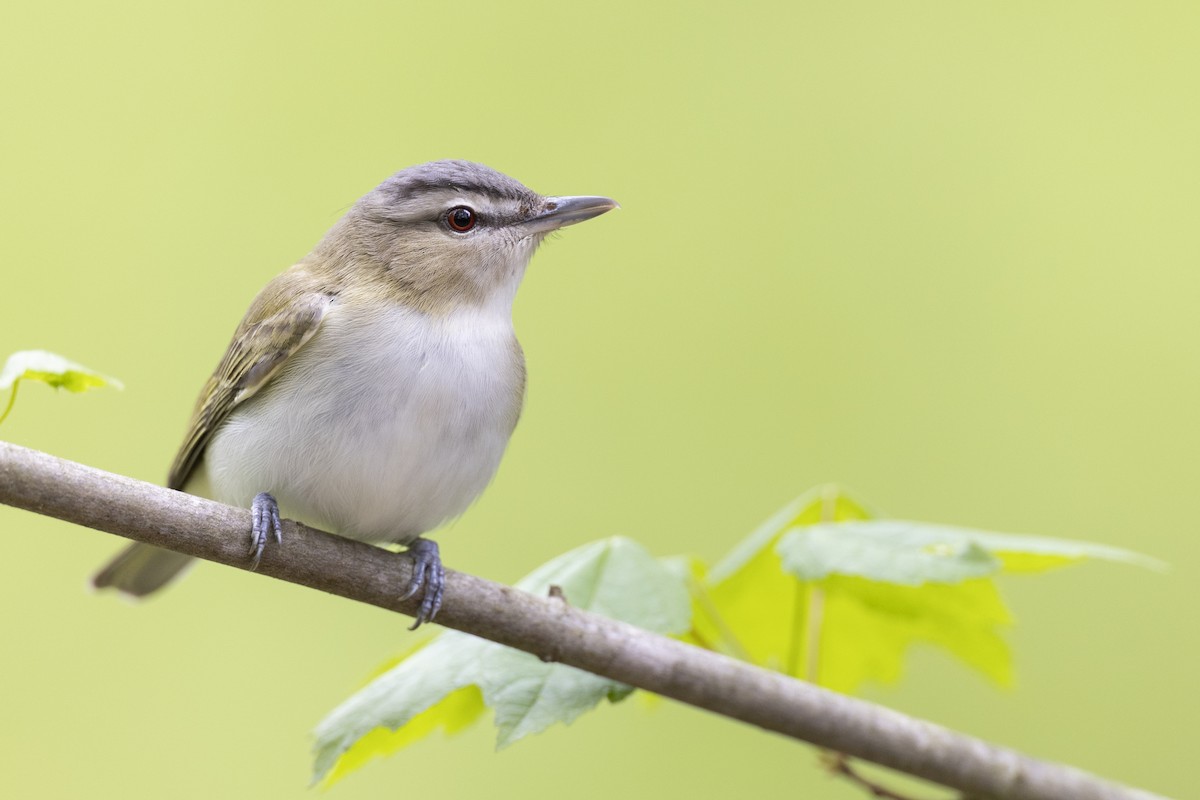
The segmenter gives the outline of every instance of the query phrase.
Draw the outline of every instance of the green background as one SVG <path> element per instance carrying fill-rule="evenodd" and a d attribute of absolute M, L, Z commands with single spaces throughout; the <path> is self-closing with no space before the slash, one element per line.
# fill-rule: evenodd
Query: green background
<path fill-rule="evenodd" d="M 481 160 L 548 194 L 610 194 L 624 208 L 559 236 L 537 253 L 514 312 L 531 371 L 527 408 L 498 478 L 477 505 L 439 537 L 448 565 L 507 582 L 581 542 L 617 533 L 635 536 L 660 554 L 690 552 L 713 561 L 756 523 L 811 484 L 838 479 L 893 516 L 1092 540 L 1138 549 L 1175 565 L 1166 575 L 1102 563 L 1003 583 L 1016 613 L 1017 689 L 1000 692 L 939 653 L 918 651 L 901 686 L 871 690 L 874 699 L 986 738 L 1177 796 L 1194 794 L 1198 582 L 1195 578 L 1200 316 L 1200 102 L 1200 7 L 1190 3 L 876 3 L 300 4 L 118 2 L 102 4 L 8 4 L 0 14 L 0 275 L 0 349 L 50 348 L 125 381 L 127 390 L 75 397 L 28 385 L 2 437 L 119 473 L 162 481 L 197 390 L 257 288 L 302 255 L 355 198 L 400 167 L 444 156 Z M 396 615 L 207 564 L 165 597 L 139 607 L 85 591 L 86 576 L 119 545 L 117 538 L 0 508 L 0 786 L 11 797 L 307 797 L 310 728 L 382 661 L 414 641 Z M 644 797 L 660 795 L 862 798 L 816 770 L 810 748 L 682 707 L 628 702 L 493 755 L 489 726 L 421 744 L 337 784 L 329 797 Z"/>

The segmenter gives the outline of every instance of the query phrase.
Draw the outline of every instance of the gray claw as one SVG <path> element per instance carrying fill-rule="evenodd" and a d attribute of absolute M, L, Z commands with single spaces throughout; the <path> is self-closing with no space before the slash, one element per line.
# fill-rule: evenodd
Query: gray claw
<path fill-rule="evenodd" d="M 277 543 L 282 543 L 282 523 L 277 502 L 273 496 L 268 493 L 264 492 L 257 494 L 252 503 L 252 524 L 250 548 L 249 553 L 253 555 L 252 570 L 256 570 L 259 564 L 268 539 L 273 535 Z"/>
<path fill-rule="evenodd" d="M 410 630 L 414 630 L 424 623 L 432 622 L 440 609 L 444 592 L 445 571 L 441 561 L 438 545 L 430 540 L 418 538 L 408 546 L 408 553 L 414 560 L 412 577 L 408 587 L 400 599 L 405 600 L 421 595 L 422 601 Z"/>

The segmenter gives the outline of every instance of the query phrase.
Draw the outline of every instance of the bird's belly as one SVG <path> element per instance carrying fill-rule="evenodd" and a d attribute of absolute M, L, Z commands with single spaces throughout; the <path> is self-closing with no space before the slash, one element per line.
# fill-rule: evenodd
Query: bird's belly
<path fill-rule="evenodd" d="M 523 361 L 508 320 L 475 316 L 435 321 L 408 312 L 392 311 L 363 320 L 331 310 L 320 331 L 261 392 L 237 407 L 210 442 L 205 458 L 206 473 L 216 499 L 246 507 L 258 492 L 271 492 L 279 502 L 284 515 L 362 540 L 406 542 L 463 512 L 493 478 L 519 414 L 524 384 Z"/>

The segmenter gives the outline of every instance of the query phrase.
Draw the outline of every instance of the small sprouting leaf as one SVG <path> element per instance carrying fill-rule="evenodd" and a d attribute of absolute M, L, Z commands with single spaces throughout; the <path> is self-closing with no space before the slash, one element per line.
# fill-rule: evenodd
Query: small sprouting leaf
<path fill-rule="evenodd" d="M 10 388 L 17 380 L 34 380 L 41 381 L 55 388 L 63 388 L 76 393 L 89 389 L 108 385 L 118 388 L 123 388 L 120 382 L 56 354 L 46 351 L 31 350 L 16 352 L 9 356 L 0 372 L 0 391 Z"/>
<path fill-rule="evenodd" d="M 55 388 L 61 388 L 78 394 L 91 388 L 110 386 L 120 389 L 124 387 L 118 380 L 103 375 L 54 353 L 37 350 L 15 352 L 9 356 L 0 372 L 0 391 L 11 389 L 9 401 L 0 413 L 0 422 L 7 416 L 15 402 L 18 383 L 23 380 L 41 381 Z"/>
<path fill-rule="evenodd" d="M 628 686 L 563 665 L 546 663 L 531 655 L 458 632 L 444 632 L 424 647 L 400 661 L 338 707 L 316 728 L 315 780 L 335 781 L 374 756 L 390 753 L 440 728 L 456 731 L 478 718 L 486 706 L 493 709 L 500 748 L 559 722 L 568 723 L 606 698 L 616 701 L 630 693 Z M 632 540 L 617 537 L 586 545 L 548 562 L 516 585 L 521 590 L 544 596 L 552 585 L 560 587 L 567 603 L 660 633 L 677 634 L 689 629 L 691 610 L 687 591 L 681 579 Z"/>

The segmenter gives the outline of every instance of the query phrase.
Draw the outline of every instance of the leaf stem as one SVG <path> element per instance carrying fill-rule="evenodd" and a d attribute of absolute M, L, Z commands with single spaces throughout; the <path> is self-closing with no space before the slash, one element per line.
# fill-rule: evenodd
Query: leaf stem
<path fill-rule="evenodd" d="M 793 605 L 788 652 L 784 670 L 785 674 L 798 677 L 801 663 L 807 663 L 809 659 L 807 651 L 809 642 L 807 631 L 808 624 L 807 613 L 809 605 L 809 584 L 797 578 L 793 582 Z"/>
<path fill-rule="evenodd" d="M 17 378 L 12 384 L 10 396 L 9 400 L 4 410 L 0 415 L 0 423 L 3 423 L 11 411 L 15 404 L 18 387 L 21 378 Z"/>
<path fill-rule="evenodd" d="M 808 583 L 807 614 L 805 623 L 806 645 L 805 678 L 812 683 L 819 683 L 820 644 L 825 604 L 825 590 L 812 583 Z M 834 484 L 826 484 L 821 488 L 821 523 L 837 522 L 837 503 L 840 493 L 839 487 Z"/>
<path fill-rule="evenodd" d="M 807 602 L 805 628 L 805 667 L 804 678 L 813 684 L 819 684 L 819 662 L 821 633 L 823 618 L 825 595 L 824 590 L 811 584 L 806 585 Z"/>

